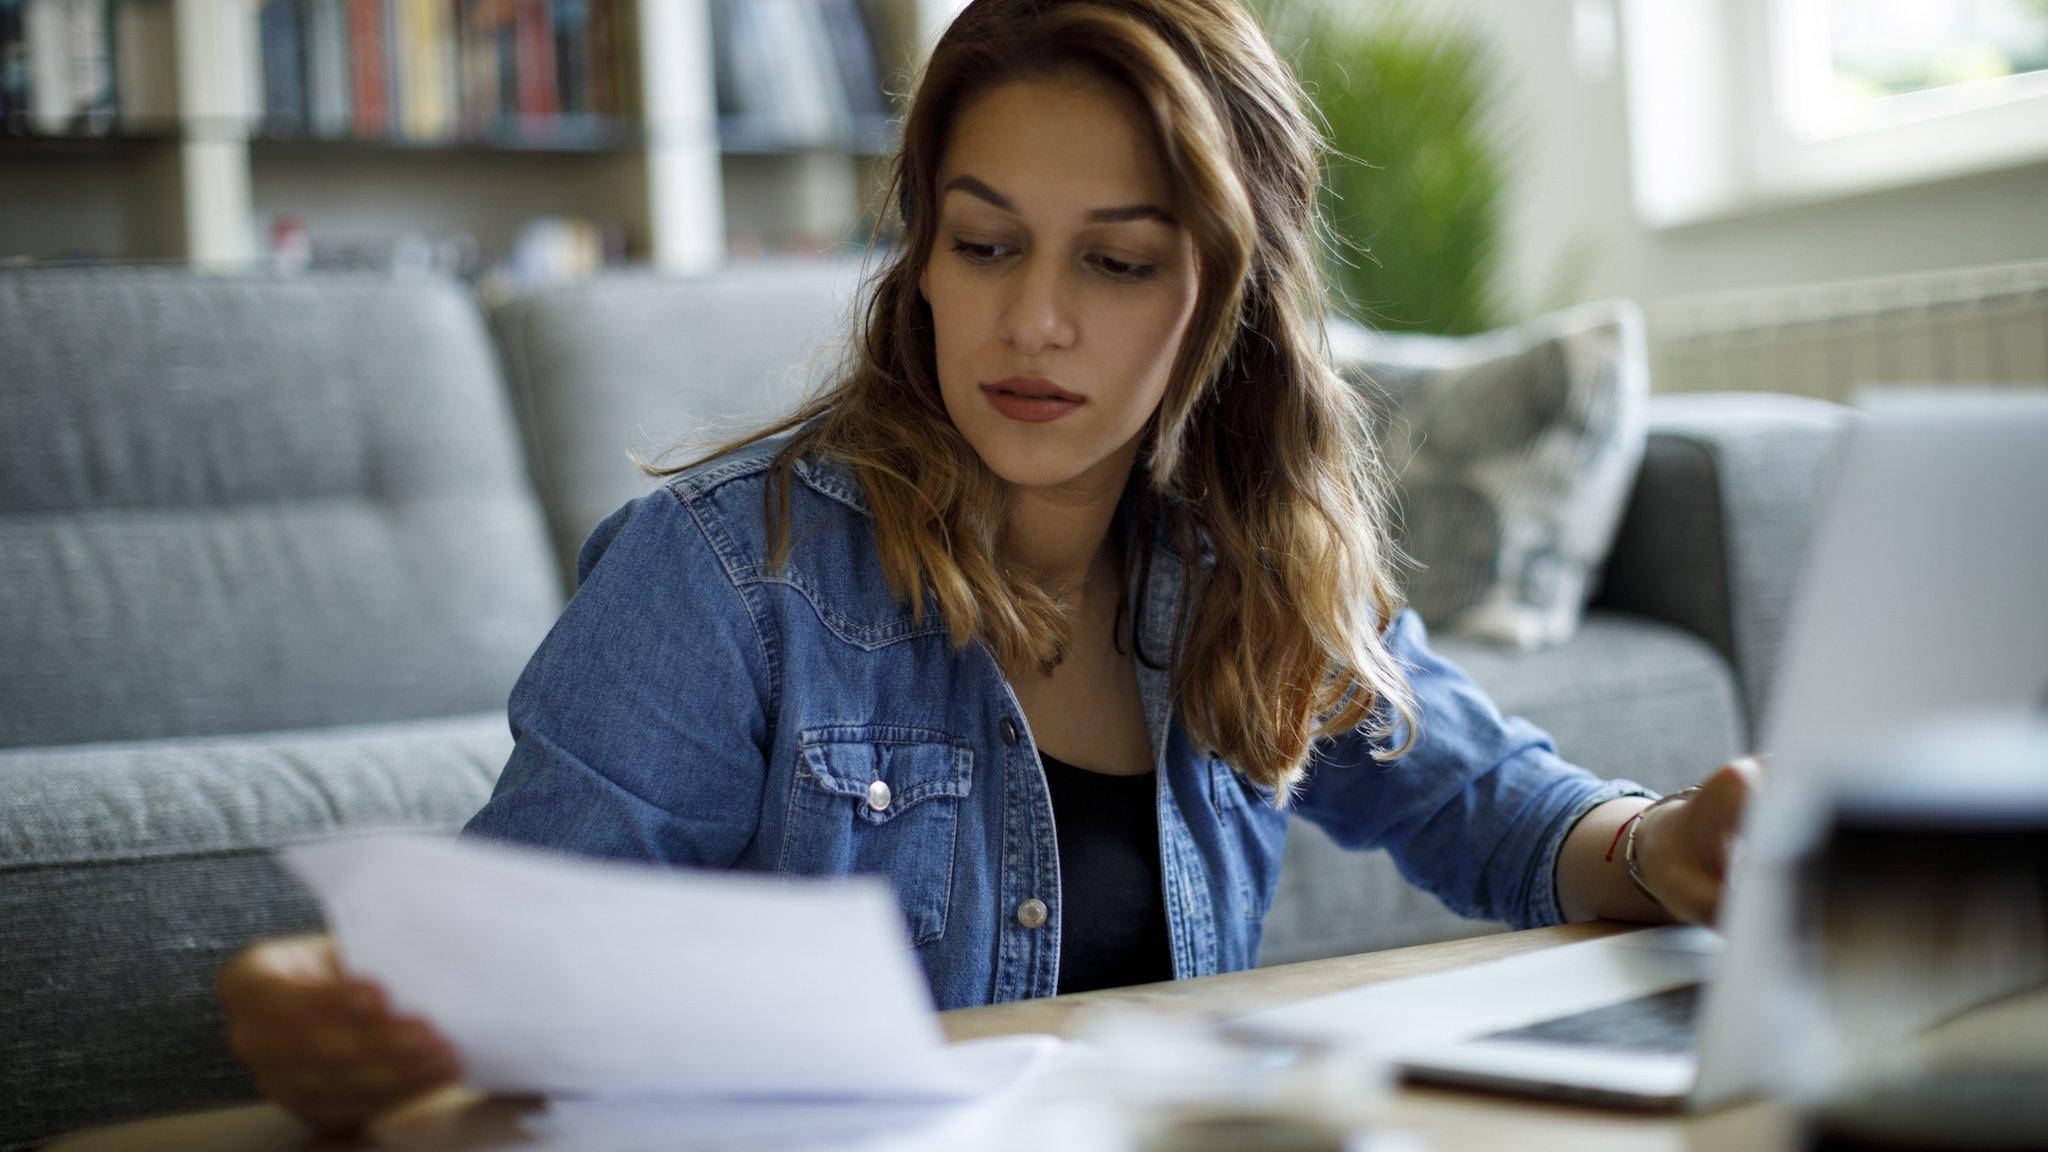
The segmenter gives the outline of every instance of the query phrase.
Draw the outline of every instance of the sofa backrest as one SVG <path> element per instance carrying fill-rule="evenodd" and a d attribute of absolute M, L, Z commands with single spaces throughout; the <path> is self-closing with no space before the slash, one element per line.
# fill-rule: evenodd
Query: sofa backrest
<path fill-rule="evenodd" d="M 169 268 L 0 270 L 0 636 L 0 747 L 289 729 L 501 709 L 514 679 L 560 608 L 560 589 L 485 325 L 467 291 L 434 279 L 210 277 Z"/>
<path fill-rule="evenodd" d="M 628 457 L 629 450 L 648 460 L 684 440 L 707 446 L 719 434 L 745 431 L 794 406 L 808 387 L 829 380 L 845 346 L 863 270 L 858 258 L 768 261 L 694 278 L 638 273 L 614 274 L 518 297 L 493 309 L 492 322 L 528 441 L 533 476 L 548 515 L 566 584 L 573 586 L 576 555 L 587 535 L 605 515 L 656 486 Z"/>

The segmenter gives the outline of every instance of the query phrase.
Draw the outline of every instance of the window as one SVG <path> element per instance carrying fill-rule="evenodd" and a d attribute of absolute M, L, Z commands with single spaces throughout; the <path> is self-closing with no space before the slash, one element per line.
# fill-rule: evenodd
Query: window
<path fill-rule="evenodd" d="M 1624 13 L 1629 109 L 1638 205 L 1651 224 L 1678 224 L 1781 203 L 1801 202 L 2048 159 L 2048 0 L 1629 0 Z"/>
<path fill-rule="evenodd" d="M 2021 99 L 2048 88 L 2048 0 L 1776 0 L 1785 85 L 1780 110 L 1790 128 L 1808 139 L 1819 139 Z"/>

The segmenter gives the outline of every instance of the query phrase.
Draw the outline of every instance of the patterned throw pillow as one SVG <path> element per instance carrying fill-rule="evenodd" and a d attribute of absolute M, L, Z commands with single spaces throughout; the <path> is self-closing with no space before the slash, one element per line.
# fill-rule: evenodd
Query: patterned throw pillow
<path fill-rule="evenodd" d="M 1612 300 L 1576 307 L 1511 328 L 1462 339 L 1379 334 L 1333 321 L 1329 330 L 1338 368 L 1374 398 L 1379 440 L 1398 490 L 1397 540 L 1420 567 L 1409 571 L 1405 592 L 1423 619 L 1442 629 L 1526 649 L 1561 642 L 1573 635 L 1616 530 L 1643 453 L 1648 370 L 1642 316 L 1632 301 Z"/>

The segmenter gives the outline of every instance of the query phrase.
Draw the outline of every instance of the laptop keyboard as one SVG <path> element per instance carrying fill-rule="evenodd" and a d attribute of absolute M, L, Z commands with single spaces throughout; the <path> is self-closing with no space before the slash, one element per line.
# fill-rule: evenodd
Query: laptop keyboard
<path fill-rule="evenodd" d="M 1487 1035 L 1486 1039 L 1528 1039 L 1665 1053 L 1685 1053 L 1696 1048 L 1699 1010 L 1705 985 L 1697 982 L 1651 995 Z"/>

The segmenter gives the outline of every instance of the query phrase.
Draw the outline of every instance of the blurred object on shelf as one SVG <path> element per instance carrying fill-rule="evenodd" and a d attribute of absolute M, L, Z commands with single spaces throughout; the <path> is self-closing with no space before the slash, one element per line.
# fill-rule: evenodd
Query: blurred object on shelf
<path fill-rule="evenodd" d="M 272 222 L 269 239 L 269 251 L 275 266 L 281 272 L 294 273 L 307 271 L 313 263 L 313 249 L 310 235 L 303 221 L 291 216 L 279 216 Z"/>
<path fill-rule="evenodd" d="M 618 222 L 550 216 L 526 220 L 503 256 L 485 257 L 476 239 L 468 233 L 399 232 L 390 236 L 338 238 L 317 236 L 299 217 L 281 213 L 269 221 L 266 249 L 273 269 L 282 273 L 355 271 L 447 277 L 472 283 L 487 297 L 583 278 L 627 260 L 626 229 Z"/>
<path fill-rule="evenodd" d="M 625 231 L 616 223 L 573 218 L 543 217 L 527 222 L 519 231 L 503 269 L 512 288 L 519 289 L 583 278 L 625 258 Z"/>
<path fill-rule="evenodd" d="M 425 275 L 475 281 L 487 272 L 474 238 L 465 233 L 429 235 L 407 230 L 390 236 L 337 238 L 316 236 L 302 219 L 289 215 L 273 216 L 267 230 L 266 253 L 272 270 L 284 274 L 316 272 L 364 272 L 399 275 Z"/>

